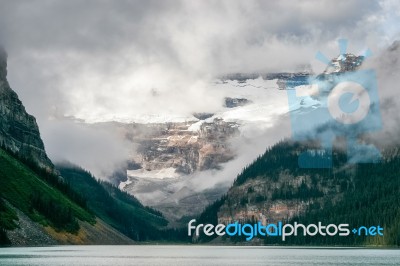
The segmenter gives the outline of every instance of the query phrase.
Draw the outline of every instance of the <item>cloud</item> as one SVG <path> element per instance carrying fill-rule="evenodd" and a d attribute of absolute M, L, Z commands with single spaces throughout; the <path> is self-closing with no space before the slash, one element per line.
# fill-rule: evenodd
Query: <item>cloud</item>
<path fill-rule="evenodd" d="M 126 167 L 126 160 L 129 156 L 130 152 L 134 150 L 131 143 L 125 142 L 122 137 L 118 135 L 115 131 L 109 130 L 105 127 L 88 127 L 87 125 L 68 120 L 59 120 L 48 123 L 44 123 L 41 129 L 43 138 L 46 142 L 47 153 L 55 163 L 67 161 L 89 170 L 98 178 L 106 179 L 112 175 L 116 169 L 120 169 Z"/>
<path fill-rule="evenodd" d="M 233 160 L 221 165 L 222 170 L 209 170 L 195 173 L 189 180 L 185 180 L 185 185 L 194 190 L 199 191 L 216 187 L 224 187 L 229 188 L 237 176 L 243 169 L 246 166 L 251 164 L 259 155 L 264 153 L 268 148 L 280 141 L 291 137 L 290 134 L 290 117 L 287 115 L 278 115 L 271 118 L 274 120 L 274 127 L 265 127 L 262 125 L 248 125 L 243 127 L 241 136 L 233 139 L 229 143 L 230 147 L 234 150 L 237 155 Z"/>
<path fill-rule="evenodd" d="M 400 144 L 400 139 L 399 135 L 400 129 L 400 105 L 398 100 L 399 94 L 398 85 L 400 78 L 400 41 L 397 41 L 377 55 L 369 61 L 366 61 L 365 67 L 374 69 L 377 74 L 378 89 L 380 100 L 380 110 L 382 118 L 382 130 L 373 135 L 373 139 L 383 148 L 390 149 L 395 145 Z"/>
<path fill-rule="evenodd" d="M 169 97 L 161 107 L 184 112 L 191 106 L 201 110 L 201 105 L 192 100 L 192 94 L 205 98 L 203 106 L 208 105 L 210 89 L 200 82 L 221 74 L 235 72 L 272 71 L 289 70 L 298 64 L 310 62 L 316 50 L 324 48 L 325 52 L 336 52 L 335 40 L 339 37 L 350 37 L 354 46 L 362 46 L 364 41 L 371 36 L 380 37 L 379 30 L 382 24 L 374 22 L 366 23 L 371 17 L 377 17 L 376 21 L 384 23 L 384 19 L 378 15 L 383 6 L 374 1 L 367 2 L 358 0 L 337 2 L 327 1 L 245 1 L 76 1 L 58 2 L 41 0 L 4 2 L 0 14 L 0 35 L 10 55 L 10 79 L 30 110 L 40 116 L 48 114 L 56 107 L 58 111 L 83 117 L 88 115 L 89 110 L 99 115 L 110 112 L 120 115 L 141 111 L 152 112 L 150 91 L 154 88 L 167 93 Z M 37 95 L 54 95 L 45 98 L 45 104 L 36 104 L 42 97 L 33 97 Z M 372 23 L 376 23 L 374 32 L 370 29 Z"/>
<path fill-rule="evenodd" d="M 0 20 L 0 42 L 4 44 L 9 54 L 9 81 L 26 106 L 28 111 L 37 117 L 43 134 L 46 147 L 54 158 L 65 153 L 57 142 L 74 143 L 77 148 L 84 138 L 67 138 L 76 134 L 88 133 L 68 125 L 62 126 L 66 133 L 54 131 L 57 124 L 48 118 L 67 115 L 94 120 L 99 117 L 126 118 L 136 115 L 160 113 L 185 115 L 195 112 L 212 110 L 220 106 L 220 96 L 208 82 L 218 75 L 235 72 L 262 72 L 291 70 L 302 64 L 311 62 L 316 70 L 324 66 L 316 64 L 313 59 L 316 51 L 320 50 L 331 57 L 337 54 L 336 38 L 348 37 L 353 50 L 360 50 L 366 46 L 376 50 L 389 43 L 398 36 L 399 4 L 395 1 L 370 1 L 356 0 L 340 1 L 322 0 L 290 1 L 108 1 L 53 1 L 49 0 L 21 1 L 1 1 Z M 75 152 L 79 158 L 80 150 L 76 148 Z M 95 152 L 93 158 L 100 154 Z"/>

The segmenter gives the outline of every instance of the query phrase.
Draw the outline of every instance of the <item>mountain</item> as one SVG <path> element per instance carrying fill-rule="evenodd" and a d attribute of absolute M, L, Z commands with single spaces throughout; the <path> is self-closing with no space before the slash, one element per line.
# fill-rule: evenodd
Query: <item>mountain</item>
<path fill-rule="evenodd" d="M 61 165 L 57 165 L 57 168 L 68 183 L 79 195 L 84 195 L 89 209 L 98 217 L 132 239 L 139 241 L 150 240 L 158 240 L 162 238 L 160 229 L 164 228 L 168 223 L 160 212 L 153 209 L 144 207 L 137 199 L 107 182 L 103 181 L 97 180 L 88 172 L 76 166 L 65 163 Z"/>
<path fill-rule="evenodd" d="M 67 176 L 62 176 L 47 156 L 44 147 L 35 118 L 27 113 L 22 103 L 15 92 L 11 89 L 6 79 L 7 71 L 6 53 L 1 49 L 0 56 L 0 202 L 0 245 L 24 246 L 29 245 L 82 244 L 131 244 L 135 240 L 156 239 L 159 227 L 166 225 L 165 219 L 157 212 L 144 206 L 134 198 L 107 183 L 99 183 L 82 170 L 62 168 L 61 173 Z M 165 235 L 172 234 L 166 231 Z"/>
<path fill-rule="evenodd" d="M 297 164 L 298 155 L 313 146 L 289 141 L 283 141 L 270 148 L 261 156 L 239 174 L 234 183 L 225 196 L 206 208 L 196 223 L 229 223 L 237 221 L 242 223 L 258 221 L 271 223 L 284 222 L 292 223 L 296 221 L 305 224 L 320 222 L 324 224 L 332 224 L 348 223 L 352 227 L 381 225 L 385 231 L 384 237 L 374 237 L 349 235 L 349 237 L 306 237 L 300 236 L 287 238 L 285 242 L 277 238 L 257 238 L 252 241 L 266 244 L 329 245 L 375 245 L 400 246 L 400 199 L 398 195 L 400 191 L 400 157 L 397 151 L 398 147 L 388 151 L 380 164 L 360 164 L 348 165 L 346 155 L 342 150 L 335 150 L 333 155 L 334 169 L 313 169 L 299 168 Z M 224 239 L 227 241 L 245 241 L 245 238 Z M 200 241 L 209 241 L 212 239 L 203 235 Z"/>
<path fill-rule="evenodd" d="M 312 137 L 316 135 L 310 132 L 310 136 L 304 138 L 303 142 L 288 140 L 281 141 L 269 148 L 239 174 L 226 194 L 205 209 L 197 220 L 197 224 L 216 223 L 228 224 L 233 222 L 252 223 L 259 221 L 264 224 L 283 222 L 292 224 L 296 222 L 307 225 L 320 222 L 324 224 L 349 224 L 351 228 L 367 227 L 379 225 L 384 228 L 384 236 L 369 236 L 352 234 L 347 237 L 337 236 L 329 237 L 300 235 L 296 237 L 288 237 L 284 243 L 280 238 L 268 237 L 256 237 L 252 243 L 302 245 L 367 245 L 400 246 L 400 199 L 398 195 L 400 191 L 400 161 L 399 146 L 394 142 L 389 144 L 381 139 L 368 139 L 383 152 L 381 161 L 373 163 L 348 163 L 346 148 L 341 138 L 336 141 L 332 152 L 333 168 L 300 168 L 298 164 L 299 155 L 310 150 L 321 149 Z M 346 54 L 334 58 L 322 75 L 326 78 L 328 84 L 327 88 L 332 88 L 336 85 L 329 83 L 330 78 L 357 70 L 362 62 L 363 57 Z M 318 97 L 311 98 L 297 106 L 291 106 L 290 111 L 298 113 L 321 112 L 321 103 Z M 326 122 L 313 129 L 322 135 L 326 131 L 338 133 Z M 245 237 L 220 237 L 217 241 L 245 241 Z M 193 238 L 194 241 L 209 241 L 213 239 L 202 234 L 199 239 Z M 291 88 L 306 85 L 290 81 Z M 398 129 L 390 134 L 398 135 Z M 311 156 L 319 157 L 318 152 Z M 365 136 L 361 136 L 365 142 Z"/>
<path fill-rule="evenodd" d="M 119 135 L 122 140 L 131 145 L 126 168 L 119 172 L 126 173 L 124 178 L 121 173 L 109 179 L 123 190 L 138 198 L 144 204 L 160 210 L 170 221 L 175 222 L 183 217 L 196 215 L 207 205 L 224 194 L 233 181 L 233 172 L 238 171 L 263 151 L 257 142 L 264 137 L 263 133 L 279 121 L 279 116 L 287 114 L 287 93 L 277 85 L 277 78 L 287 78 L 295 76 L 307 76 L 301 72 L 296 75 L 287 73 L 271 76 L 276 79 L 265 79 L 257 75 L 251 79 L 239 80 L 233 79 L 215 80 L 210 86 L 221 95 L 220 106 L 215 110 L 206 110 L 186 116 L 153 115 L 137 117 L 131 117 L 124 120 L 111 122 L 88 121 L 85 126 L 100 130 L 114 130 L 115 135 Z"/>
<path fill-rule="evenodd" d="M 28 164 L 17 155 L 0 148 L 0 231 L 2 235 L 0 244 L 24 245 L 77 244 L 89 244 L 102 243 L 106 244 L 131 243 L 132 241 L 93 215 L 88 209 L 84 198 L 72 191 L 69 186 L 56 175 L 45 170 L 32 167 L 33 164 Z"/>
<path fill-rule="evenodd" d="M 359 56 L 349 53 L 345 53 L 347 54 L 341 54 L 338 56 L 332 59 L 330 63 L 323 73 L 324 74 L 340 73 L 357 70 L 362 64 L 365 58 L 365 57 L 361 55 Z"/>
<path fill-rule="evenodd" d="M 195 209 L 193 204 L 184 204 L 187 194 L 182 194 L 181 190 L 187 188 L 192 196 L 197 194 L 190 184 L 186 185 L 183 179 L 187 180 L 196 173 L 213 170 L 218 171 L 224 163 L 231 161 L 236 156 L 229 142 L 240 133 L 236 122 L 226 122 L 221 119 L 214 118 L 209 121 L 202 120 L 183 123 L 151 124 L 134 124 L 124 126 L 127 138 L 137 146 L 136 152 L 131 158 L 127 171 L 127 180 L 119 185 L 120 188 L 129 193 L 136 196 L 147 205 L 152 206 L 162 211 L 171 219 L 179 219 L 180 215 L 192 213 Z M 206 198 L 201 204 L 210 203 Z"/>
<path fill-rule="evenodd" d="M 88 120 L 73 120 L 80 125 L 101 131 L 113 131 L 113 136 L 118 136 L 127 146 L 130 152 L 126 159 L 126 167 L 121 167 L 114 175 L 107 177 L 112 183 L 140 200 L 144 205 L 153 207 L 161 211 L 170 222 L 170 227 L 183 218 L 196 215 L 206 206 L 224 194 L 232 183 L 236 173 L 263 152 L 262 146 L 268 141 L 268 146 L 280 139 L 281 134 L 273 133 L 275 124 L 279 124 L 288 111 L 287 91 L 281 88 L 280 83 L 285 84 L 288 80 L 293 81 L 306 82 L 310 74 L 309 70 L 295 73 L 249 74 L 234 74 L 214 80 L 210 85 L 220 98 L 220 106 L 216 109 L 207 109 L 187 115 L 171 114 L 152 114 L 126 117 L 110 121 L 105 117 Z M 316 104 L 310 100 L 310 105 Z"/>
<path fill-rule="evenodd" d="M 28 158 L 34 161 L 41 167 L 46 168 L 51 171 L 53 166 L 45 151 L 43 142 L 40 136 L 39 129 L 37 124 L 35 118 L 27 113 L 22 103 L 18 98 L 17 94 L 11 89 L 6 78 L 7 74 L 7 54 L 0 46 L 0 130 L 0 145 L 20 154 L 21 157 Z"/>

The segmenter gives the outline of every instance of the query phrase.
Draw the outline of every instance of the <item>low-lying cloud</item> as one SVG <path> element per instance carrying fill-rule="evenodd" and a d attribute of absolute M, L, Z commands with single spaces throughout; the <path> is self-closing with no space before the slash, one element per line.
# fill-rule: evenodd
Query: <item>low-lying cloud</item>
<path fill-rule="evenodd" d="M 116 169 L 126 168 L 126 162 L 129 155 L 133 151 L 132 144 L 126 141 L 114 131 L 101 127 L 93 128 L 81 123 L 67 120 L 56 120 L 49 123 L 43 123 L 41 130 L 43 138 L 46 144 L 46 150 L 50 158 L 56 163 L 61 163 L 65 161 L 78 165 L 86 169 L 91 171 L 96 178 L 107 179 L 113 174 Z"/>
<path fill-rule="evenodd" d="M 85 163 L 90 171 L 103 172 L 97 168 L 105 162 L 120 161 L 121 152 L 104 153 L 94 140 L 97 140 L 113 151 L 112 146 L 124 148 L 124 142 L 113 140 L 111 135 L 98 136 L 97 132 L 88 132 L 75 125 L 48 119 L 52 117 L 72 116 L 93 121 L 103 118 L 118 119 L 147 114 L 187 114 L 215 109 L 221 104 L 217 94 L 208 83 L 215 77 L 226 73 L 243 72 L 265 72 L 290 71 L 302 64 L 311 63 L 317 73 L 323 66 L 312 59 L 316 51 L 320 50 L 331 57 L 338 54 L 336 39 L 343 37 L 348 38 L 353 52 L 369 46 L 374 52 L 384 48 L 399 36 L 399 2 L 394 0 L 378 1 L 350 0 L 346 1 L 290 1 L 61 1 L 39 0 L 35 1 L 0 1 L 0 41 L 6 48 L 9 54 L 9 81 L 29 111 L 37 117 L 47 149 L 54 160 L 64 157 L 73 161 L 94 159 Z"/>

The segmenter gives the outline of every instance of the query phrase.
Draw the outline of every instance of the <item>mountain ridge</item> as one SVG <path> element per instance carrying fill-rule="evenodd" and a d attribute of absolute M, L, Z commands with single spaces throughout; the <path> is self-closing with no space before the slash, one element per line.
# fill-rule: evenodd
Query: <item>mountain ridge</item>
<path fill-rule="evenodd" d="M 60 175 L 47 155 L 40 135 L 39 128 L 34 117 L 26 112 L 24 105 L 19 99 L 17 93 L 12 90 L 7 80 L 7 54 L 1 47 L 0 52 L 0 245 L 24 246 L 52 244 L 130 244 L 134 243 L 131 236 L 119 228 L 115 228 L 110 224 L 95 216 L 89 207 L 86 195 L 90 194 L 91 190 L 86 190 L 80 193 L 75 192 L 66 179 Z M 139 203 L 135 203 L 138 207 L 134 210 L 141 214 L 151 212 Z M 116 193 L 111 186 L 107 193 Z M 124 202 L 127 208 L 134 202 Z"/>
<path fill-rule="evenodd" d="M 15 92 L 11 88 L 7 80 L 7 54 L 4 49 L 0 47 L 0 120 L 0 144 L 14 152 L 18 152 L 23 157 L 34 160 L 40 167 L 45 168 L 49 171 L 53 171 L 54 167 L 51 161 L 48 157 L 45 150 L 44 144 L 40 136 L 39 128 L 34 117 L 26 112 L 25 108 Z"/>

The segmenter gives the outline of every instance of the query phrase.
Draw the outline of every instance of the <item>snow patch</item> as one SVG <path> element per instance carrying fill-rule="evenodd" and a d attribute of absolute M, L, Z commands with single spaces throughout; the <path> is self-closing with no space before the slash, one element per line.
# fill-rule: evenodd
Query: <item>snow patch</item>
<path fill-rule="evenodd" d="M 120 190 L 122 190 L 128 185 L 132 183 L 133 182 L 129 180 L 129 177 L 128 180 L 123 182 L 120 182 L 119 186 L 118 186 Z"/>
<path fill-rule="evenodd" d="M 163 179 L 174 178 L 178 178 L 180 175 L 175 172 L 175 168 L 169 167 L 170 168 L 165 168 L 158 170 L 147 170 L 143 169 L 133 170 L 127 170 L 127 173 L 128 177 L 144 178 L 155 179 Z"/>
<path fill-rule="evenodd" d="M 192 131 L 195 132 L 199 131 L 201 126 L 204 122 L 204 120 L 201 120 L 197 122 L 192 124 L 188 129 L 188 131 Z"/>

